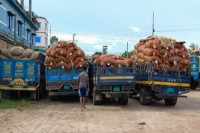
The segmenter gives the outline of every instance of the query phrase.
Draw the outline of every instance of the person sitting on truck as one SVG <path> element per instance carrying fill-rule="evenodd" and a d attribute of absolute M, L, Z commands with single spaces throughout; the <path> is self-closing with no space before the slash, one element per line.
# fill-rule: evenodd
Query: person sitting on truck
<path fill-rule="evenodd" d="M 83 71 L 79 74 L 78 82 L 79 86 L 79 88 L 80 102 L 81 110 L 85 109 L 85 98 L 86 94 L 88 91 L 89 84 L 89 80 L 87 72 L 86 73 L 87 67 L 83 67 Z"/>

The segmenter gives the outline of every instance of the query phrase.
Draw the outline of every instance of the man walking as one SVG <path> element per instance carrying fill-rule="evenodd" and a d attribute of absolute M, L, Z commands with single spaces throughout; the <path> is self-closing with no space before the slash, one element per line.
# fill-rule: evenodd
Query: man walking
<path fill-rule="evenodd" d="M 86 92 L 88 91 L 89 85 L 89 80 L 87 72 L 86 73 L 87 67 L 83 67 L 83 71 L 79 74 L 78 82 L 79 86 L 79 90 L 80 100 L 81 112 L 84 108 L 85 110 L 85 100 Z"/>

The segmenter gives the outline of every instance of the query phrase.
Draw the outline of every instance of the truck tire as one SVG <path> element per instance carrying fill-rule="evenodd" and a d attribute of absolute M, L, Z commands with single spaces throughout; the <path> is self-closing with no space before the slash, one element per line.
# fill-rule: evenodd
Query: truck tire
<path fill-rule="evenodd" d="M 136 92 L 134 92 L 130 94 L 129 97 L 131 98 L 137 96 L 138 93 Z"/>
<path fill-rule="evenodd" d="M 95 89 L 97 88 L 94 88 L 93 91 L 93 103 L 94 105 L 98 105 L 102 104 L 102 94 Z M 97 100 L 97 98 L 99 95 L 99 100 Z"/>
<path fill-rule="evenodd" d="M 51 101 L 56 101 L 57 99 L 57 97 L 55 96 L 49 96 Z"/>
<path fill-rule="evenodd" d="M 151 91 L 144 88 L 142 88 L 140 92 L 140 103 L 143 105 L 148 105 L 152 103 L 152 100 Z"/>
<path fill-rule="evenodd" d="M 173 98 L 175 99 L 165 99 L 165 105 L 168 106 L 175 106 L 177 102 L 178 98 Z"/>
<path fill-rule="evenodd" d="M 196 88 L 197 88 L 199 84 L 198 81 L 193 80 L 193 77 L 191 80 L 190 86 L 192 90 L 196 90 Z"/>
<path fill-rule="evenodd" d="M 121 105 L 127 105 L 128 103 L 128 98 L 118 98 L 118 103 Z"/>
<path fill-rule="evenodd" d="M 35 100 L 37 100 L 37 90 L 35 91 L 30 91 L 30 99 Z"/>

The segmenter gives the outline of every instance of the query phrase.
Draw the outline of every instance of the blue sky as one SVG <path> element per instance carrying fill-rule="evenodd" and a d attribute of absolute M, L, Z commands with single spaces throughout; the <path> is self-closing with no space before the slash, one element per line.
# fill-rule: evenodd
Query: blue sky
<path fill-rule="evenodd" d="M 192 43 L 200 44 L 200 1 L 198 0 L 125 0 L 33 0 L 33 9 L 36 14 L 44 17 L 48 20 L 51 25 L 52 29 L 52 35 L 56 35 L 60 40 L 72 40 L 72 34 L 76 33 L 76 39 L 78 46 L 85 50 L 87 54 L 92 54 L 96 51 L 102 51 L 102 45 L 108 45 L 108 53 L 113 54 L 119 54 L 123 53 L 126 49 L 126 43 L 129 42 L 129 50 L 132 50 L 134 45 L 141 39 L 146 37 L 151 34 L 152 28 L 152 13 L 154 10 L 155 16 L 155 35 L 165 36 L 173 38 L 179 41 L 186 41 L 186 45 L 188 46 Z M 28 8 L 27 4 L 28 0 L 25 0 L 26 7 Z"/>

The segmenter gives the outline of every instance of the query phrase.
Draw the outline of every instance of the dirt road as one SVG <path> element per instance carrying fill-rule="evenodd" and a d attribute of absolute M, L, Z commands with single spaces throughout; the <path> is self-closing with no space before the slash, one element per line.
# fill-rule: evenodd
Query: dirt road
<path fill-rule="evenodd" d="M 155 102 L 150 106 L 143 106 L 139 104 L 138 100 L 130 99 L 128 106 L 121 106 L 115 103 L 110 103 L 106 105 L 99 106 L 95 106 L 89 101 L 87 102 L 87 110 L 81 111 L 79 107 L 78 99 L 71 100 L 57 101 L 43 100 L 32 104 L 24 108 L 20 109 L 12 109 L 0 110 L 0 132 L 3 133 L 134 133 L 138 132 L 141 133 L 153 133 L 157 132 L 168 133 L 189 133 L 187 132 L 195 133 L 200 133 L 200 91 L 193 91 L 187 94 L 188 98 L 179 98 L 177 105 L 174 107 L 168 107 L 164 105 L 164 102 Z"/>

